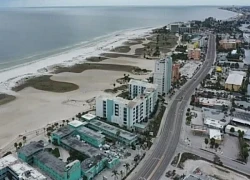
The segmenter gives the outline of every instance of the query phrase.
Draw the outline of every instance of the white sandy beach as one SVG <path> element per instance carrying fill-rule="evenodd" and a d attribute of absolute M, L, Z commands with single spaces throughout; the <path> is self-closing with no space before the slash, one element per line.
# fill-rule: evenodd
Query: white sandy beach
<path fill-rule="evenodd" d="M 85 101 L 92 99 L 97 96 L 103 94 L 105 89 L 113 88 L 113 84 L 116 83 L 116 79 L 123 77 L 127 72 L 118 71 L 96 70 L 87 70 L 81 73 L 71 73 L 67 72 L 53 75 L 51 79 L 56 81 L 69 82 L 79 85 L 79 89 L 71 92 L 63 93 L 55 93 L 38 90 L 30 87 L 16 93 L 15 94 L 17 98 L 16 100 L 7 104 L 0 106 L 0 115 L 1 119 L 0 124 L 1 129 L 0 134 L 0 145 L 2 147 L 12 139 L 25 132 L 26 131 L 31 131 L 43 127 L 50 123 L 61 120 L 71 118 L 78 113 L 89 110 L 94 102 L 90 105 Z M 146 69 L 153 70 L 154 65 L 154 61 L 152 60 L 139 59 L 135 58 L 119 57 L 121 58 L 111 58 L 103 61 L 100 63 L 109 64 L 118 64 L 138 66 Z M 149 75 L 136 75 L 130 74 L 131 77 L 138 79 L 144 79 L 149 77 Z M 142 46 L 140 45 L 134 45 L 134 49 Z"/>

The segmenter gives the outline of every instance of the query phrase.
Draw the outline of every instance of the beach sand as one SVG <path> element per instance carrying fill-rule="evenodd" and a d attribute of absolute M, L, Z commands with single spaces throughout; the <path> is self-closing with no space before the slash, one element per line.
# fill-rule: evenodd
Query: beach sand
<path fill-rule="evenodd" d="M 48 124 L 65 119 L 70 119 L 80 112 L 91 110 L 95 104 L 94 98 L 99 95 L 106 94 L 104 90 L 114 88 L 113 84 L 116 83 L 116 87 L 121 86 L 115 81 L 118 79 L 124 77 L 124 74 L 129 74 L 131 78 L 140 79 L 146 79 L 153 73 L 151 72 L 140 75 L 136 75 L 130 70 L 136 67 L 153 71 L 154 67 L 154 60 L 143 59 L 140 57 L 133 55 L 136 53 L 136 49 L 145 47 L 141 44 L 150 42 L 147 40 L 138 39 L 136 43 L 131 43 L 129 52 L 124 53 L 124 48 L 120 49 L 122 52 L 106 52 L 100 59 L 98 55 L 96 55 L 87 62 L 91 66 L 99 66 L 96 68 L 86 68 L 85 65 L 79 65 L 78 67 L 72 68 L 65 67 L 60 69 L 60 71 L 54 74 L 49 73 L 51 80 L 61 82 L 72 83 L 78 86 L 79 88 L 71 91 L 62 93 L 38 90 L 32 87 L 27 87 L 17 92 L 14 92 L 16 99 L 11 102 L 0 106 L 0 115 L 1 119 L 0 124 L 1 129 L 0 132 L 0 142 L 2 148 L 4 146 L 9 142 L 25 132 L 34 130 L 40 128 L 42 128 Z M 118 51 L 119 48 L 115 49 Z"/>

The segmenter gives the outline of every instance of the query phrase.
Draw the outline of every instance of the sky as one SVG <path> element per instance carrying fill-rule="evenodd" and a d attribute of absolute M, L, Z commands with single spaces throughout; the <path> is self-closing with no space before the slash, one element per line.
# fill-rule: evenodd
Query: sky
<path fill-rule="evenodd" d="M 25 7 L 46 6 L 91 6 L 116 5 L 191 5 L 189 6 L 196 5 L 246 5 L 250 5 L 250 0 L 0 0 L 0 6 L 5 7 Z"/>

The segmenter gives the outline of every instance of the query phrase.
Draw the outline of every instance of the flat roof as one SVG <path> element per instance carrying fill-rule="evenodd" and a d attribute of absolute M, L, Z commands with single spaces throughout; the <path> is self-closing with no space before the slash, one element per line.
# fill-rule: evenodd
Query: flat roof
<path fill-rule="evenodd" d="M 250 120 L 245 120 L 233 117 L 232 120 L 233 121 L 238 123 L 250 125 Z"/>
<path fill-rule="evenodd" d="M 204 107 L 202 107 L 202 111 L 204 119 L 205 118 L 211 118 L 217 120 L 221 120 L 228 117 L 226 117 L 226 116 L 221 110 L 208 108 Z"/>
<path fill-rule="evenodd" d="M 157 89 L 157 84 L 154 84 L 139 80 L 131 79 L 128 84 L 131 85 L 141 86 L 147 88 L 152 88 Z"/>
<path fill-rule="evenodd" d="M 223 127 L 223 126 L 220 122 L 220 120 L 216 120 L 211 118 L 205 118 L 204 123 L 206 125 L 210 126 L 220 129 L 224 128 Z"/>
<path fill-rule="evenodd" d="M 228 106 L 232 103 L 231 102 L 227 100 L 223 100 L 219 99 L 221 100 L 216 99 L 204 98 L 199 98 L 200 103 L 203 103 L 201 104 L 210 106 L 217 105 L 224 105 Z"/>
<path fill-rule="evenodd" d="M 238 130 L 242 131 L 247 132 L 247 129 L 244 128 L 231 125 L 227 125 L 226 128 L 226 129 L 230 131 L 231 128 L 234 128 L 235 132 L 238 132 Z"/>
<path fill-rule="evenodd" d="M 66 145 L 74 149 L 79 152 L 84 154 L 90 157 L 96 156 L 102 154 L 102 150 L 101 152 L 100 150 L 89 145 L 89 144 L 79 140 L 75 137 L 71 136 L 67 136 L 69 137 L 63 138 L 61 142 Z"/>
<path fill-rule="evenodd" d="M 9 168 L 17 174 L 17 176 L 22 177 L 23 180 L 46 180 L 47 178 L 42 174 L 38 171 L 32 167 L 25 163 L 20 161 L 15 157 L 11 154 L 9 155 L 4 157 L 0 159 L 0 170 L 8 167 Z"/>
<path fill-rule="evenodd" d="M 102 134 L 94 131 L 84 126 L 80 127 L 76 130 L 80 133 L 81 133 L 85 134 L 90 137 L 94 139 L 96 139 L 100 141 L 104 139 L 105 137 L 106 136 Z"/>
<path fill-rule="evenodd" d="M 76 128 L 77 127 L 82 126 L 84 123 L 80 121 L 76 120 L 72 121 L 67 124 L 70 125 Z"/>
<path fill-rule="evenodd" d="M 18 150 L 18 153 L 25 154 L 23 155 L 28 156 L 32 155 L 37 152 L 43 150 L 44 146 L 44 145 L 43 141 L 36 141 L 38 142 L 33 141 L 31 142 L 30 143 L 25 145 Z"/>
<path fill-rule="evenodd" d="M 244 76 L 243 76 L 239 74 L 233 73 L 234 74 L 229 74 L 229 75 L 225 83 L 226 84 L 240 85 L 241 87 L 243 80 Z"/>
<path fill-rule="evenodd" d="M 62 138 L 72 133 L 74 130 L 68 126 L 63 126 L 65 127 L 62 127 L 53 132 L 53 134 L 54 134 L 60 137 L 61 138 Z"/>
<path fill-rule="evenodd" d="M 142 129 L 145 129 L 146 128 L 146 124 L 143 124 L 135 123 L 134 126 L 135 127 Z"/>
<path fill-rule="evenodd" d="M 246 112 L 238 111 L 238 110 L 234 112 L 234 117 L 240 119 L 245 120 L 250 122 L 250 113 Z"/>
<path fill-rule="evenodd" d="M 216 140 L 222 140 L 221 134 L 220 130 L 216 129 L 209 129 L 209 133 L 210 139 L 213 138 Z"/>
<path fill-rule="evenodd" d="M 83 118 L 87 120 L 91 120 L 95 118 L 96 118 L 96 116 L 92 114 L 88 113 L 89 114 L 82 115 L 81 118 Z"/>
<path fill-rule="evenodd" d="M 237 50 L 233 50 L 232 49 L 231 54 L 236 54 L 237 52 Z"/>
<path fill-rule="evenodd" d="M 103 130 L 110 132 L 110 133 L 115 135 L 118 132 L 116 131 L 120 131 L 120 135 L 121 137 L 130 141 L 136 139 L 137 137 L 138 136 L 134 134 L 119 128 L 108 124 L 98 120 L 94 120 L 89 123 L 90 124 L 96 127 L 102 131 Z"/>
<path fill-rule="evenodd" d="M 105 156 L 101 155 L 96 155 L 98 156 L 93 156 L 95 157 L 85 159 L 81 164 L 81 168 L 83 171 L 87 171 L 88 170 L 94 166 L 103 159 L 106 158 Z"/>
<path fill-rule="evenodd" d="M 66 165 L 67 165 L 66 163 L 60 160 L 53 155 L 46 151 L 41 151 L 43 152 L 39 152 L 36 156 L 35 154 L 35 158 L 39 160 L 41 162 L 46 166 L 54 171 L 58 174 L 62 176 L 63 176 L 64 173 L 66 169 Z"/>

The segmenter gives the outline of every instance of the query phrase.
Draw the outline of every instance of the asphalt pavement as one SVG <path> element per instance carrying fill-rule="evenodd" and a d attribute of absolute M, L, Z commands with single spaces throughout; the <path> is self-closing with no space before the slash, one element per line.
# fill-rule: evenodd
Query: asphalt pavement
<path fill-rule="evenodd" d="M 175 99 L 169 108 L 168 114 L 166 118 L 165 123 L 162 128 L 162 132 L 160 136 L 158 141 L 156 142 L 155 147 L 143 165 L 138 171 L 131 179 L 134 180 L 158 180 L 162 175 L 173 157 L 179 141 L 181 130 L 183 115 L 185 114 L 184 110 L 188 101 L 192 94 L 195 89 L 199 84 L 206 76 L 210 70 L 215 58 L 216 53 L 215 36 L 213 35 L 209 35 L 209 39 L 208 48 L 207 52 L 206 59 L 203 64 L 199 71 L 195 74 L 191 81 L 187 82 L 185 86 L 181 88 Z"/>

